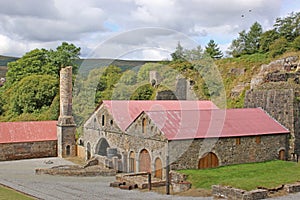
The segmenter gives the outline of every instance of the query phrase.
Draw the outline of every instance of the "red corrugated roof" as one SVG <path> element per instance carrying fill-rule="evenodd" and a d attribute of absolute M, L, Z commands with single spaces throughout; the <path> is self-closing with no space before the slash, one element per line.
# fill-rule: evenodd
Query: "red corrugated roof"
<path fill-rule="evenodd" d="M 29 142 L 44 141 L 57 140 L 57 126 L 56 128 L 57 121 L 33 121 L 31 122 L 4 122 L 0 123 L 0 143 L 8 143 Z"/>
<path fill-rule="evenodd" d="M 170 140 L 201 138 L 231 137 L 250 136 L 257 135 L 276 134 L 289 133 L 289 131 L 272 118 L 260 108 L 251 108 L 249 109 L 233 109 L 223 110 L 219 109 L 209 110 L 184 110 L 176 111 L 172 110 L 162 111 L 147 111 L 145 112 L 150 118 L 165 135 Z"/>
<path fill-rule="evenodd" d="M 115 121 L 123 131 L 136 119 L 141 112 L 146 111 L 155 111 L 176 110 L 190 110 L 213 109 L 217 109 L 217 106 L 213 102 L 209 101 L 174 101 L 170 100 L 148 101 L 134 100 L 130 101 L 112 100 L 110 101 L 103 101 L 102 103 L 109 111 L 112 115 Z"/>

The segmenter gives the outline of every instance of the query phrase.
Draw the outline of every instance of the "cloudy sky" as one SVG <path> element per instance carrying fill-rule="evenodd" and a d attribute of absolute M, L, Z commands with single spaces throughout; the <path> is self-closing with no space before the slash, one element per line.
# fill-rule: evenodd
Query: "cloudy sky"
<path fill-rule="evenodd" d="M 104 57 L 130 59 L 166 59 L 180 41 L 185 48 L 190 48 L 200 45 L 204 47 L 211 38 L 225 51 L 233 39 L 237 37 L 239 31 L 248 29 L 256 20 L 263 26 L 264 30 L 270 29 L 277 17 L 286 16 L 289 12 L 300 12 L 300 0 L 187 0 L 83 0 L 0 0 L 0 55 L 19 56 L 35 48 L 53 49 L 65 41 L 72 43 L 81 48 L 81 57 Z"/>

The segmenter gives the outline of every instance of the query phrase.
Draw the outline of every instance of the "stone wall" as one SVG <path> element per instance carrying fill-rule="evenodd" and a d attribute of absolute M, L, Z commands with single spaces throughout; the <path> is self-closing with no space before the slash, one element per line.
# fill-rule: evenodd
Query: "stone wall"
<path fill-rule="evenodd" d="M 299 98 L 299 94 L 293 89 L 268 89 L 262 90 L 259 89 L 255 90 L 250 90 L 246 92 L 245 99 L 245 107 L 250 108 L 260 107 L 268 113 L 275 119 L 283 125 L 288 129 L 289 129 L 291 133 L 290 138 L 290 155 L 294 152 L 300 155 L 300 142 L 299 107 L 300 106 L 298 98 Z"/>
<path fill-rule="evenodd" d="M 18 143 L 14 143 L 0 144 L 0 150 L 1 148 L 0 155 L 0 161 L 10 160 L 27 159 L 33 158 L 52 157 L 56 157 L 57 155 L 57 141 L 43 141 L 39 142 L 34 142 Z"/>
<path fill-rule="evenodd" d="M 269 191 L 260 189 L 249 191 L 247 191 L 231 187 L 217 185 L 213 185 L 212 188 L 212 193 L 215 197 L 219 198 L 232 199 L 237 200 L 235 199 L 244 200 L 255 200 L 264 199 L 268 198 L 268 192 Z"/>
<path fill-rule="evenodd" d="M 150 120 L 147 121 L 146 133 L 142 133 L 142 120 L 137 120 L 134 126 L 125 133 L 113 122 L 113 118 L 105 108 L 100 107 L 98 111 L 91 117 L 84 127 L 84 135 L 82 139 L 84 142 L 84 146 L 87 151 L 87 146 L 90 146 L 91 156 L 97 156 L 99 152 L 99 146 L 101 146 L 101 143 L 104 139 L 108 144 L 110 149 L 115 148 L 117 149 L 117 155 L 122 162 L 122 171 L 129 172 L 129 163 L 130 155 L 134 155 L 135 164 L 136 172 L 140 171 L 139 167 L 139 163 L 140 155 L 141 151 L 145 149 L 149 152 L 151 163 L 151 171 L 154 172 L 155 170 L 155 160 L 159 158 L 164 165 L 166 156 L 165 153 L 166 143 L 164 139 L 158 129 L 154 127 Z M 105 120 L 102 127 L 102 117 Z M 164 169 L 163 171 L 163 176 L 165 176 Z"/>
<path fill-rule="evenodd" d="M 191 169 L 189 168 L 198 169 L 199 160 L 207 153 L 212 152 L 218 157 L 219 165 L 221 166 L 226 165 L 246 163 L 255 162 L 260 162 L 272 160 L 279 158 L 279 151 L 284 149 L 286 153 L 288 149 L 288 134 L 279 134 L 277 135 L 270 135 L 260 136 L 260 142 L 258 145 L 256 141 L 256 136 L 240 137 L 240 144 L 237 144 L 237 138 L 200 139 L 180 141 L 171 141 L 169 144 L 169 150 L 170 158 L 173 158 L 175 160 L 171 160 L 171 169 L 175 170 L 182 169 Z"/>

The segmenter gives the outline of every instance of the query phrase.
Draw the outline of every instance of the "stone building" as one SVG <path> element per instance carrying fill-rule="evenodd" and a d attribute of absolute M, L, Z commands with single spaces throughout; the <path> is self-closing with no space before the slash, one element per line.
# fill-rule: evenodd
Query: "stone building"
<path fill-rule="evenodd" d="M 211 101 L 103 101 L 97 109 L 84 125 L 84 134 L 80 141 L 86 151 L 86 158 L 97 157 L 107 164 L 125 172 L 152 172 L 155 177 L 164 178 L 166 173 L 164 167 L 170 164 L 171 169 L 206 168 L 233 164 L 264 161 L 278 159 L 285 159 L 287 155 L 289 131 L 261 109 L 257 108 L 249 109 L 234 109 L 224 110 L 218 109 Z"/>
<path fill-rule="evenodd" d="M 56 127 L 57 121 L 40 121 L 38 122 L 4 122 L 0 123 L 0 161 L 11 160 L 46 157 L 53 157 L 57 156 L 57 140 Z"/>

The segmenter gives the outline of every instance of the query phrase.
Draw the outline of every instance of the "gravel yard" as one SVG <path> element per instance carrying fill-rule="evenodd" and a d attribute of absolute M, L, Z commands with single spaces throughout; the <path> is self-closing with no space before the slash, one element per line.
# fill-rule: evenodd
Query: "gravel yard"
<path fill-rule="evenodd" d="M 35 168 L 48 168 L 59 165 L 69 165 L 74 163 L 60 158 L 44 158 L 42 159 L 36 159 L 0 162 L 0 183 L 25 193 L 36 197 L 40 199 L 54 200 L 59 199 L 99 199 L 103 200 L 135 199 L 135 200 L 142 199 L 174 199 L 193 200 L 191 199 L 203 200 L 214 199 L 211 197 L 196 197 L 169 196 L 151 192 L 141 192 L 138 190 L 134 190 L 128 191 L 109 187 L 109 183 L 114 181 L 116 177 L 103 177 L 99 176 L 95 177 L 67 177 L 61 176 L 39 175 L 35 175 Z M 300 193 L 290 195 L 272 199 L 282 200 L 300 199 Z"/>

